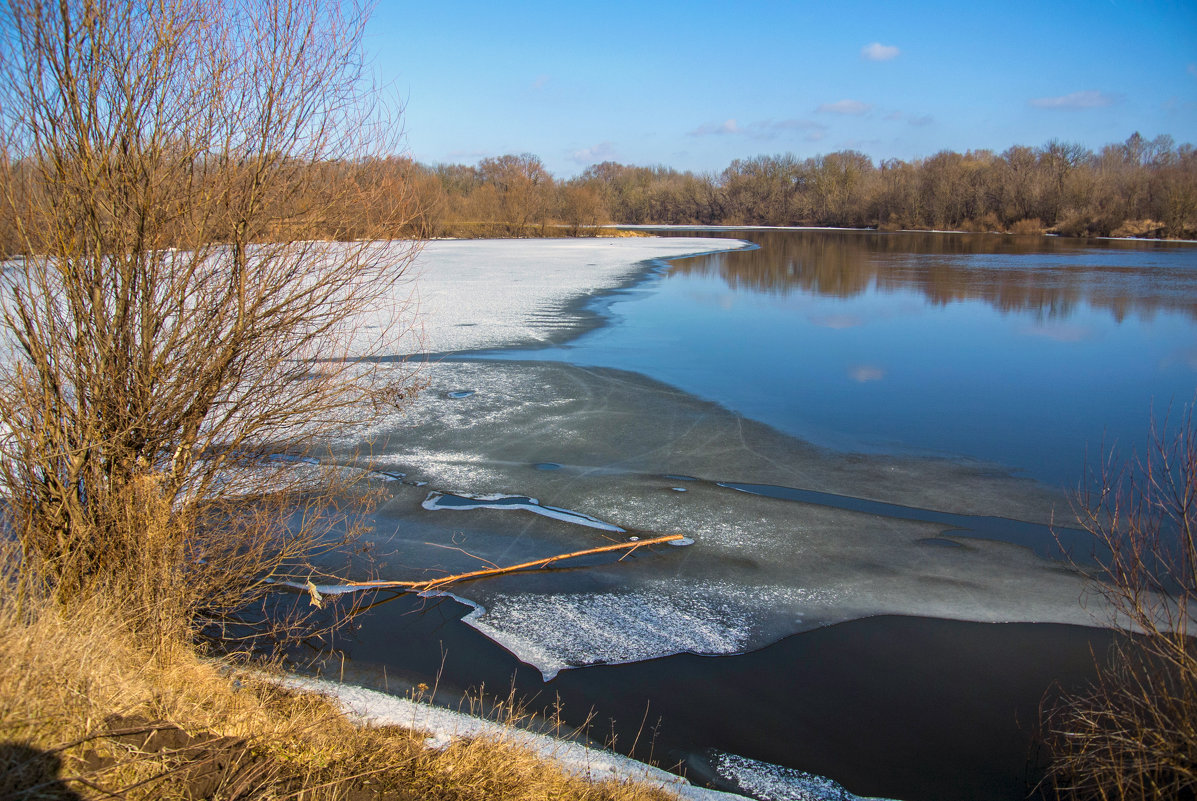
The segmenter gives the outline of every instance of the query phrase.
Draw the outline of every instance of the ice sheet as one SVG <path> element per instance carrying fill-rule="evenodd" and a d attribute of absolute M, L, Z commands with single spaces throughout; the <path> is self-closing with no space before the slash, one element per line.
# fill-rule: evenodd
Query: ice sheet
<path fill-rule="evenodd" d="M 463 585 L 456 592 L 483 608 L 469 622 L 549 677 L 565 667 L 645 659 L 686 651 L 719 655 L 760 648 L 793 633 L 871 615 L 902 614 L 988 622 L 1049 622 L 1095 625 L 1102 611 L 1077 576 L 1013 543 L 955 535 L 936 513 L 897 516 L 887 504 L 951 513 L 1047 522 L 1053 501 L 1067 509 L 1067 500 L 985 465 L 901 458 L 857 458 L 820 450 L 710 404 L 631 374 L 548 363 L 440 362 L 427 368 L 428 389 L 412 406 L 371 426 L 367 448 L 382 469 L 404 473 L 429 487 L 420 491 L 397 482 L 381 530 L 420 532 L 406 550 L 429 541 L 460 548 L 499 565 L 600 545 L 601 534 L 567 522 L 491 511 L 453 516 L 424 508 L 429 489 L 460 494 L 521 496 L 612 524 L 639 538 L 681 533 L 693 546 L 646 550 L 623 562 L 588 567 L 569 573 L 548 571 Z M 780 485 L 878 502 L 853 509 L 747 494 L 730 487 L 754 484 Z M 451 399 L 448 390 L 475 389 L 469 398 Z M 471 569 L 472 564 L 437 564 L 443 570 Z"/>
<path fill-rule="evenodd" d="M 393 356 L 409 356 L 425 353 L 447 353 L 521 345 L 525 346 L 558 342 L 583 330 L 589 316 L 568 308 L 595 293 L 617 287 L 640 272 L 645 261 L 745 247 L 745 242 L 704 238 L 631 237 L 518 240 L 441 240 L 428 242 L 393 292 L 359 321 L 358 352 L 369 350 L 369 333 L 394 329 L 397 321 L 408 334 L 388 349 Z"/>
<path fill-rule="evenodd" d="M 818 594 L 829 602 L 829 593 L 782 586 L 749 588 L 725 582 L 673 580 L 599 593 L 526 594 L 489 596 L 486 606 L 468 600 L 475 595 L 465 588 L 457 598 L 475 607 L 463 620 L 508 650 L 523 662 L 535 666 L 549 682 L 560 670 L 583 665 L 628 663 L 685 652 L 706 655 L 731 654 L 743 651 L 754 638 L 753 623 L 743 615 L 751 597 L 775 606 L 789 606 L 811 600 Z"/>

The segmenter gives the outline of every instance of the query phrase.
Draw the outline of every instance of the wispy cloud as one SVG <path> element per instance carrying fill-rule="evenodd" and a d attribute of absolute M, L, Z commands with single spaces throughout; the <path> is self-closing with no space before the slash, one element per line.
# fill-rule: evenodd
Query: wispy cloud
<path fill-rule="evenodd" d="M 1110 106 L 1116 102 L 1115 96 L 1091 89 L 1090 91 L 1081 91 L 1061 96 L 1036 98 L 1029 101 L 1031 107 L 1050 109 L 1073 110 L 1097 108 Z"/>
<path fill-rule="evenodd" d="M 849 99 L 845 99 L 834 102 L 821 104 L 816 110 L 821 113 L 831 113 L 843 115 L 856 116 L 862 115 L 871 109 L 872 105 L 860 101 Z"/>
<path fill-rule="evenodd" d="M 863 383 L 882 380 L 887 372 L 883 369 L 872 365 L 858 365 L 849 369 L 849 376 L 854 382 Z"/>
<path fill-rule="evenodd" d="M 539 90 L 544 88 L 549 83 L 550 79 L 549 75 L 542 74 L 536 77 L 530 87 L 535 90 Z"/>
<path fill-rule="evenodd" d="M 1196 78 L 1197 78 L 1197 63 L 1189 63 L 1187 66 L 1187 73 Z"/>
<path fill-rule="evenodd" d="M 603 141 L 591 147 L 573 151 L 570 155 L 570 159 L 576 163 L 586 165 L 602 161 L 615 160 L 617 156 L 615 149 L 612 143 L 608 141 Z"/>
<path fill-rule="evenodd" d="M 744 132 L 737 122 L 734 118 L 730 118 L 721 123 L 705 124 L 700 126 L 689 133 L 690 136 L 700 136 L 719 135 L 738 134 Z"/>
<path fill-rule="evenodd" d="M 730 118 L 721 123 L 707 123 L 691 131 L 688 135 L 697 137 L 706 136 L 724 136 L 728 135 L 741 136 L 756 139 L 773 139 L 786 134 L 805 133 L 808 140 L 815 141 L 822 138 L 827 127 L 815 121 L 792 118 L 781 120 L 763 120 L 741 125 L 735 118 Z"/>
<path fill-rule="evenodd" d="M 890 45 L 884 45 L 878 42 L 874 42 L 865 46 L 861 50 L 861 57 L 867 60 L 874 61 L 886 61 L 891 60 L 900 55 L 900 51 L 898 47 Z"/>

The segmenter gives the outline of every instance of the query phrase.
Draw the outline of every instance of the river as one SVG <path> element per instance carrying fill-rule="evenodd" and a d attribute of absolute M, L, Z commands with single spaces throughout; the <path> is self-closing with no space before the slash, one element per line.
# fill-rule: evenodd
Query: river
<path fill-rule="evenodd" d="M 1197 389 L 1197 246 L 972 235 L 740 229 L 683 233 L 747 240 L 753 248 L 645 265 L 635 280 L 589 304 L 606 324 L 546 347 L 445 354 L 424 366 L 425 389 L 413 407 L 339 446 L 346 454 L 368 448 L 379 468 L 401 475 L 374 514 L 369 557 L 353 569 L 391 577 L 473 569 L 481 558 L 502 565 L 627 538 L 682 533 L 686 543 L 459 586 L 452 597 L 377 599 L 324 666 L 349 680 L 398 692 L 425 682 L 447 703 L 478 687 L 503 696 L 512 688 L 536 710 L 561 703 L 565 720 L 621 751 L 683 767 L 693 778 L 767 797 L 837 797 L 838 791 L 903 799 L 1023 798 L 1038 770 L 1033 740 L 1039 702 L 1053 681 L 1075 686 L 1090 674 L 1090 648 L 1104 648 L 1104 610 L 1066 563 L 1049 525 L 1080 560 L 1088 549 L 1085 533 L 1071 528 L 1070 492 L 1103 447 L 1141 445 L 1150 415 L 1191 402 Z"/>

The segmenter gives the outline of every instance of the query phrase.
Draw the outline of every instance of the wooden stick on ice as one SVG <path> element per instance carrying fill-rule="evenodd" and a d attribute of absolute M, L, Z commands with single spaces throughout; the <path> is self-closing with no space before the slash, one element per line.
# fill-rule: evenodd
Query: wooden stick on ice
<path fill-rule="evenodd" d="M 639 547 L 666 543 L 684 539 L 680 533 L 653 538 L 612 544 L 553 556 L 509 566 L 493 567 L 421 581 L 404 581 L 382 580 L 346 582 L 341 586 L 364 589 L 388 589 L 415 592 L 437 589 L 453 583 L 485 577 L 511 573 L 529 569 L 546 567 L 555 562 L 593 554 L 623 550 L 631 553 Z M 315 585 L 309 582 L 306 588 L 313 599 L 313 604 L 319 606 L 322 599 Z"/>

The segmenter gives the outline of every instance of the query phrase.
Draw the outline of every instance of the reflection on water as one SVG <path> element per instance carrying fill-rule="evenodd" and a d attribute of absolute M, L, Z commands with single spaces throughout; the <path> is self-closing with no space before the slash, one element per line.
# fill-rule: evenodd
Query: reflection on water
<path fill-rule="evenodd" d="M 915 289 L 934 305 L 963 300 L 983 300 L 1001 311 L 1032 311 L 1047 319 L 1068 318 L 1081 303 L 1108 311 L 1118 321 L 1131 314 L 1149 316 L 1160 309 L 1180 311 L 1197 320 L 1197 247 L 1180 243 L 949 234 L 918 232 L 888 234 L 856 231 L 799 230 L 795 231 L 735 231 L 734 236 L 760 244 L 760 249 L 728 252 L 682 262 L 674 270 L 684 274 L 718 275 L 734 288 L 777 293 L 801 291 L 840 298 L 854 297 L 871 290 L 890 292 Z"/>
<path fill-rule="evenodd" d="M 609 302 L 614 322 L 563 347 L 502 354 L 502 358 L 543 359 L 635 371 L 816 444 L 845 452 L 910 454 L 980 459 L 1062 487 L 1076 487 L 1090 458 L 1115 441 L 1130 449 L 1143 442 L 1150 413 L 1193 401 L 1197 388 L 1197 245 L 1181 243 L 1075 240 L 1058 238 L 823 230 L 731 230 L 707 234 L 752 240 L 759 248 L 678 260 L 661 279 Z"/>

